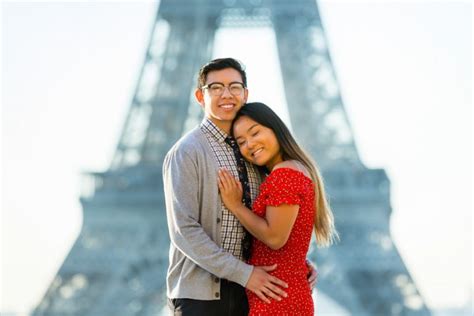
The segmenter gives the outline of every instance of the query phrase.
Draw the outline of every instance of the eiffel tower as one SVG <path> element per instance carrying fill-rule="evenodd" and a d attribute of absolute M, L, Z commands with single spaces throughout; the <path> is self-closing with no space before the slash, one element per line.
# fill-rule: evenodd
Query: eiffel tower
<path fill-rule="evenodd" d="M 341 241 L 331 248 L 314 250 L 309 255 L 317 262 L 319 272 L 318 291 L 334 301 L 352 316 L 411 315 L 424 316 L 430 314 L 391 238 L 389 227 L 390 213 L 390 183 L 384 170 L 366 168 L 360 160 L 338 87 L 317 5 L 314 0 L 161 0 L 134 96 L 111 166 L 108 171 L 87 174 L 85 182 L 91 188 L 89 193 L 81 197 L 84 213 L 84 223 L 79 237 L 33 315 L 159 315 L 165 308 L 165 282 L 169 245 L 164 206 L 161 169 L 164 156 L 173 143 L 187 130 L 201 119 L 202 114 L 191 96 L 199 67 L 211 59 L 215 33 L 221 27 L 269 26 L 274 28 L 291 122 L 295 136 L 317 161 L 325 177 Z M 326 314 L 316 306 L 319 315 Z"/>

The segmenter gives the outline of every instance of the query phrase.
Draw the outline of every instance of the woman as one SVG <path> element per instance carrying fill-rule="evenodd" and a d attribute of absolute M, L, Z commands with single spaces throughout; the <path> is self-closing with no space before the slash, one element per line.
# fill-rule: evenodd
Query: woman
<path fill-rule="evenodd" d="M 334 227 L 333 215 L 327 202 L 321 176 L 316 166 L 298 145 L 283 122 L 269 107 L 262 103 L 247 103 L 238 113 L 234 121 L 232 131 L 243 157 L 250 162 L 261 167 L 268 175 L 260 187 L 260 192 L 253 205 L 253 211 L 242 205 L 242 185 L 223 168 L 219 173 L 219 187 L 224 204 L 239 220 L 246 229 L 255 237 L 252 247 L 252 253 L 249 263 L 256 266 L 277 264 L 277 268 L 272 274 L 288 283 L 287 293 L 288 297 L 266 303 L 255 294 L 247 291 L 251 315 L 314 315 L 314 308 L 310 288 L 306 278 L 307 272 L 305 261 L 314 225 L 317 244 L 323 246 L 329 246 L 337 236 Z"/>

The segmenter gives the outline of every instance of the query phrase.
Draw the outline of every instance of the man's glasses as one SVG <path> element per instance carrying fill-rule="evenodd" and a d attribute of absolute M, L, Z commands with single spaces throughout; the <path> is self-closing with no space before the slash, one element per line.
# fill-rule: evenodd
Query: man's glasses
<path fill-rule="evenodd" d="M 233 96 L 237 96 L 241 95 L 245 88 L 246 87 L 242 84 L 244 83 L 234 82 L 227 86 L 221 83 L 211 83 L 202 87 L 202 89 L 208 89 L 210 94 L 213 96 L 221 96 L 224 92 L 227 87 L 229 91 Z"/>

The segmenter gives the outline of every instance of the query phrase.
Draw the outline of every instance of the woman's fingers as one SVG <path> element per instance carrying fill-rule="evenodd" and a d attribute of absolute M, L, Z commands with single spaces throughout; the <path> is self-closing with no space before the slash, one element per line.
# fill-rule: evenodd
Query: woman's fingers
<path fill-rule="evenodd" d="M 227 192 L 228 189 L 227 188 L 225 184 L 220 177 L 219 179 L 218 177 L 218 187 L 221 193 L 222 192 Z"/>
<path fill-rule="evenodd" d="M 223 179 L 220 173 L 219 172 L 218 179 L 218 186 L 220 190 L 226 189 L 225 188 L 224 184 Z"/>
<path fill-rule="evenodd" d="M 242 184 L 239 180 L 237 183 L 237 186 L 240 192 L 243 192 Z"/>
<path fill-rule="evenodd" d="M 232 176 L 226 169 L 220 169 L 219 172 L 219 178 L 222 182 L 226 188 L 233 189 L 239 187 L 240 183 L 240 181 L 239 181 Z"/>
<path fill-rule="evenodd" d="M 226 188 L 226 189 L 231 190 L 232 188 L 232 183 L 229 179 L 226 173 L 223 173 L 222 176 L 222 180 Z"/>
<path fill-rule="evenodd" d="M 221 173 L 226 182 L 229 184 L 232 182 L 231 179 L 232 177 L 227 170 L 223 169 L 221 169 Z"/>
<path fill-rule="evenodd" d="M 219 170 L 218 179 L 219 179 L 219 183 L 225 188 L 227 187 L 227 182 L 228 182 L 226 178 L 225 173 L 221 170 L 223 169 Z"/>

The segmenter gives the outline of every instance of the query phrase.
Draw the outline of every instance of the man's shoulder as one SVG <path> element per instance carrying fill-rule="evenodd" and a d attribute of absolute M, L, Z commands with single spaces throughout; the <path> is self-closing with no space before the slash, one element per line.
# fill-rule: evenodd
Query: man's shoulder
<path fill-rule="evenodd" d="M 189 131 L 178 140 L 171 148 L 168 153 L 169 154 L 173 152 L 184 152 L 189 153 L 202 151 L 202 147 L 206 139 L 199 126 L 197 126 Z"/>

